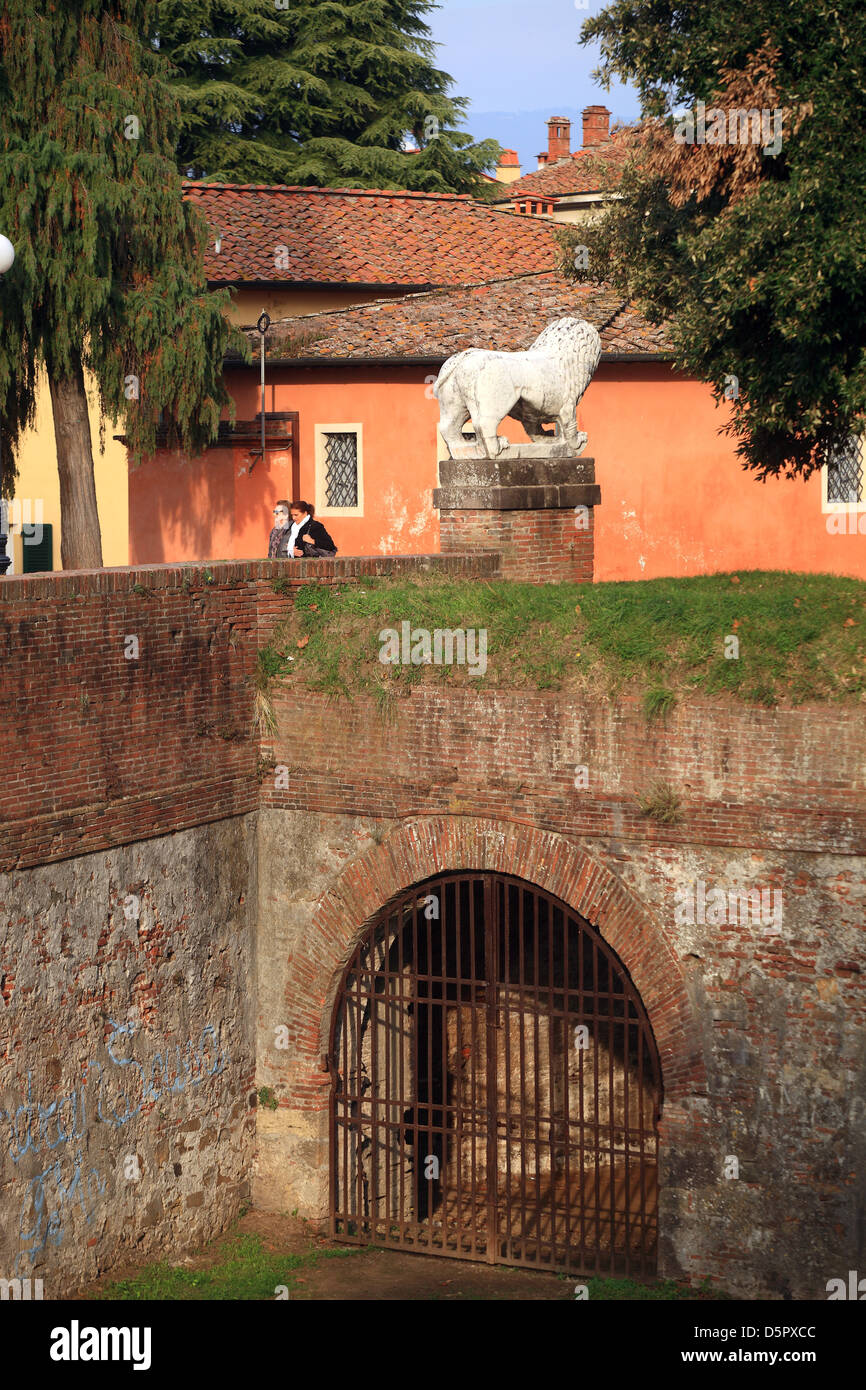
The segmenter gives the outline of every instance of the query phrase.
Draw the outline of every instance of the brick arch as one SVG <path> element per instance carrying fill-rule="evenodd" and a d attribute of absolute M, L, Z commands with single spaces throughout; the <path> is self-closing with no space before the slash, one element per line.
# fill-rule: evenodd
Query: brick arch
<path fill-rule="evenodd" d="M 331 1019 L 343 972 L 361 936 L 391 897 L 436 874 L 462 870 L 510 874 L 546 890 L 594 926 L 622 960 L 643 1000 L 658 1045 L 665 1087 L 665 1113 L 669 1119 L 672 1106 L 679 1112 L 688 1094 L 706 1089 L 703 1051 L 680 964 L 667 937 L 649 912 L 611 871 L 578 846 L 555 832 L 488 818 L 439 816 L 414 819 L 397 825 L 385 839 L 343 870 L 334 888 L 319 901 L 310 929 L 292 959 L 287 988 L 296 1030 L 297 1085 L 309 1098 L 311 1086 L 323 1093 L 322 1056 L 327 1050 Z"/>

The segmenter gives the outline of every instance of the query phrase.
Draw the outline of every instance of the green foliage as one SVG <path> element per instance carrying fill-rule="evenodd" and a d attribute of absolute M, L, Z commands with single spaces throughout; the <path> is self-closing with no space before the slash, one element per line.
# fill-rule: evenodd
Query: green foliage
<path fill-rule="evenodd" d="M 258 651 L 255 676 L 256 689 L 266 690 L 269 686 L 272 677 L 286 673 L 291 668 L 291 664 L 286 656 L 272 645 L 268 645 Z"/>
<path fill-rule="evenodd" d="M 182 130 L 177 152 L 178 167 L 186 176 L 213 181 L 390 188 L 487 194 L 478 173 L 496 163 L 500 148 L 493 140 L 476 144 L 458 127 L 467 101 L 447 96 L 452 79 L 432 65 L 435 51 L 424 16 L 435 7 L 431 0 L 291 0 L 281 9 L 271 0 L 235 0 L 231 2 L 161 0 L 152 43 L 175 67 L 173 86 L 182 108 Z M 421 152 L 410 156 L 400 151 L 406 135 L 411 132 Z"/>
<path fill-rule="evenodd" d="M 365 693 L 389 713 L 420 684 L 442 683 L 477 689 L 558 689 L 602 694 L 635 693 L 649 718 L 661 715 L 691 694 L 727 696 L 757 704 L 866 700 L 866 583 L 830 575 L 754 571 L 687 578 L 583 585 L 536 585 L 507 582 L 365 579 L 363 587 L 306 586 L 298 592 L 293 610 L 275 631 L 271 644 L 278 653 L 291 646 L 296 658 L 284 671 L 289 682 L 344 698 Z M 467 666 L 404 666 L 379 663 L 381 629 L 399 629 L 405 619 L 414 627 L 487 629 L 487 670 L 483 677 L 469 675 Z M 739 659 L 725 658 L 727 635 L 739 636 Z"/>
<path fill-rule="evenodd" d="M 253 701 L 252 724 L 253 733 L 265 738 L 273 735 L 276 731 L 277 725 L 270 692 L 273 678 L 286 673 L 290 668 L 290 663 L 286 657 L 269 644 L 258 651 L 253 676 L 254 697 Z"/>
<path fill-rule="evenodd" d="M 646 1283 L 627 1278 L 611 1278 L 593 1277 L 581 1280 L 579 1276 L 559 1276 L 571 1282 L 581 1282 L 586 1285 L 589 1302 L 608 1301 L 702 1301 L 730 1298 L 725 1292 L 711 1289 L 708 1280 L 704 1279 L 697 1289 L 670 1279 Z"/>
<path fill-rule="evenodd" d="M 272 1088 L 266 1087 L 261 1087 L 258 1092 L 258 1098 L 260 1106 L 265 1109 L 276 1110 L 278 1107 L 278 1101 Z"/>
<path fill-rule="evenodd" d="M 96 1296 L 101 1301 L 178 1301 L 273 1300 L 277 1286 L 285 1285 L 291 1294 L 300 1271 L 314 1267 L 320 1259 L 345 1257 L 360 1252 L 337 1248 L 314 1251 L 304 1254 L 282 1254 L 265 1249 L 258 1235 L 234 1235 L 223 1242 L 211 1264 L 204 1268 L 188 1268 L 172 1266 L 163 1261 L 146 1266 L 131 1278 L 109 1284 Z"/>
<path fill-rule="evenodd" d="M 740 197 L 721 178 L 722 160 L 737 157 L 730 147 L 719 147 L 719 177 L 708 185 L 695 179 L 692 196 L 676 207 L 656 165 L 634 163 L 617 190 L 623 197 L 597 226 L 563 234 L 569 247 L 579 242 L 589 248 L 589 278 L 613 283 L 655 323 L 668 319 L 678 366 L 712 385 L 717 399 L 723 399 L 727 376 L 740 383 L 729 429 L 744 466 L 762 478 L 775 474 L 807 476 L 862 426 L 866 407 L 866 225 L 862 210 L 866 170 L 866 13 L 861 0 L 818 0 L 807 6 L 764 0 L 671 6 L 670 0 L 615 0 L 583 23 L 582 42 L 600 44 L 602 82 L 617 78 L 637 85 L 645 116 L 666 117 L 673 150 L 671 110 L 701 101 L 724 107 L 725 68 L 748 76 L 767 36 L 778 49 L 771 77 L 778 107 L 797 111 L 810 102 L 813 110 L 797 130 L 786 120 L 781 152 L 762 156 L 758 182 Z M 565 255 L 565 271 L 574 277 L 573 255 Z M 685 161 L 695 158 L 685 146 L 678 146 Z"/>
<path fill-rule="evenodd" d="M 202 266 L 208 228 L 199 214 L 181 199 L 181 183 L 174 164 L 179 109 L 165 81 L 166 63 L 139 40 L 153 21 L 154 4 L 77 0 L 45 7 L 26 0 L 7 0 L 0 29 L 0 229 L 15 245 L 16 263 L 0 281 L 0 429 L 13 454 L 22 429 L 34 419 L 37 371 L 43 365 L 53 380 L 77 378 L 82 368 L 95 374 L 102 417 L 121 422 L 135 458 L 153 451 L 160 420 L 170 442 L 195 452 L 216 436 L 221 407 L 230 402 L 222 381 L 222 358 L 229 339 L 247 357 L 247 342 L 225 322 L 228 292 L 208 293 Z"/>
<path fill-rule="evenodd" d="M 648 720 L 664 717 L 677 701 L 674 692 L 663 686 L 653 685 L 645 692 L 643 700 L 644 711 Z"/>

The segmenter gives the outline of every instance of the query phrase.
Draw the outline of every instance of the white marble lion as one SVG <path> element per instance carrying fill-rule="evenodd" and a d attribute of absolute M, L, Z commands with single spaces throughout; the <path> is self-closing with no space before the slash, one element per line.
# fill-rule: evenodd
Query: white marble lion
<path fill-rule="evenodd" d="M 471 349 L 455 354 L 444 363 L 433 389 L 440 404 L 439 429 L 452 457 L 465 456 L 467 443 L 461 428 L 470 418 L 476 433 L 476 455 L 495 459 L 508 448 L 508 441 L 497 435 L 500 422 L 508 415 L 520 421 L 535 445 L 553 441 L 577 455 L 586 445 L 587 434 L 577 429 L 576 408 L 591 380 L 601 356 L 601 342 L 595 327 L 580 318 L 564 317 L 547 326 L 527 351 L 511 352 Z M 553 422 L 557 433 L 545 431 L 542 425 Z"/>

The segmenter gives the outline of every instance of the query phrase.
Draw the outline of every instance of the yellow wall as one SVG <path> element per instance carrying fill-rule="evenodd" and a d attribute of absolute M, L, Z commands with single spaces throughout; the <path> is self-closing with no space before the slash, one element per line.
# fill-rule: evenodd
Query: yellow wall
<path fill-rule="evenodd" d="M 595 218 L 598 214 L 598 205 L 588 204 L 582 206 L 573 206 L 564 208 L 556 205 L 551 215 L 552 220 L 562 223 L 569 223 L 573 224 L 584 223 Z"/>
<path fill-rule="evenodd" d="M 264 308 L 272 320 L 340 309 L 370 302 L 377 299 L 399 297 L 406 293 L 405 289 L 383 285 L 368 290 L 351 288 L 325 288 L 297 289 L 293 288 L 253 289 L 242 288 L 235 292 L 229 316 L 234 323 L 244 326 L 253 326 Z"/>
<path fill-rule="evenodd" d="M 41 498 L 41 522 L 53 525 L 53 563 L 55 569 L 60 570 L 61 520 L 54 426 L 47 380 L 43 379 L 38 395 L 35 427 L 22 437 L 18 455 L 18 475 L 15 485 L 15 497 L 20 504 L 19 515 L 40 521 L 39 503 Z M 117 429 L 109 420 L 105 426 L 105 453 L 99 453 L 99 415 L 93 381 L 88 376 L 87 384 L 97 499 L 102 538 L 103 564 L 107 566 L 127 565 L 129 561 L 128 528 L 128 474 L 126 448 L 112 438 Z M 14 571 L 20 571 L 21 539 L 19 534 L 6 549 L 13 558 Z"/>

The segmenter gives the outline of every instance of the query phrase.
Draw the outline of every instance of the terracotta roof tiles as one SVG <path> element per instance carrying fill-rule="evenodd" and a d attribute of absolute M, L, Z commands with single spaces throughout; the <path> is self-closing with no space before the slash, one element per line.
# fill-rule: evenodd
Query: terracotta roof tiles
<path fill-rule="evenodd" d="M 509 351 L 525 349 L 553 319 L 570 315 L 581 316 L 600 328 L 603 351 L 629 355 L 666 354 L 671 348 L 663 327 L 653 328 L 618 294 L 604 286 L 567 283 L 558 272 L 551 271 L 482 282 L 454 290 L 430 292 L 343 309 L 275 321 L 267 337 L 266 356 L 272 360 L 364 361 L 415 358 L 442 360 L 461 349 L 480 346 Z M 257 347 L 259 335 L 250 331 L 249 339 Z"/>
<path fill-rule="evenodd" d="M 557 250 L 549 224 L 475 202 L 467 195 L 282 186 L 213 184 L 185 181 L 183 195 L 201 209 L 215 235 L 206 252 L 205 269 L 210 282 L 261 282 L 453 286 L 507 274 L 541 271 L 552 267 Z"/>

